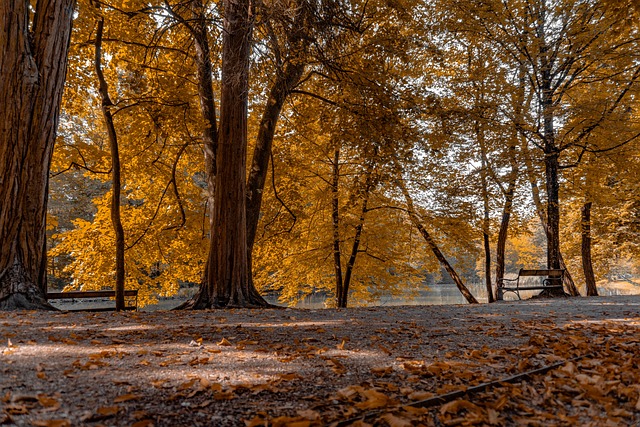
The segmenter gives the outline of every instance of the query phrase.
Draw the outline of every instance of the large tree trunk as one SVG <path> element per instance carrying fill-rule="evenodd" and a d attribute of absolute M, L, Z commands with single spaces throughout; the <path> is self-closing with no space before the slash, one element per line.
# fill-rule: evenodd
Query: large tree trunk
<path fill-rule="evenodd" d="M 94 64 L 99 86 L 98 90 L 101 98 L 103 116 L 107 130 L 112 164 L 111 172 L 112 178 L 111 219 L 115 236 L 115 268 L 116 276 L 115 289 L 116 311 L 124 310 L 125 306 L 124 292 L 125 288 L 125 237 L 121 219 L 120 206 L 121 184 L 121 171 L 118 140 L 111 110 L 113 104 L 110 98 L 108 86 L 102 68 L 102 44 L 104 24 L 104 18 L 100 17 L 97 21 L 97 26 L 95 42 L 95 55 Z"/>
<path fill-rule="evenodd" d="M 406 187 L 402 181 L 398 179 L 396 182 L 404 196 L 407 207 L 408 214 L 412 222 L 421 234 L 425 241 L 440 263 L 450 276 L 465 299 L 471 304 L 478 304 L 477 300 L 465 285 L 460 277 L 440 250 L 436 243 L 422 224 L 414 208 L 413 201 Z"/>
<path fill-rule="evenodd" d="M 249 0 L 224 0 L 224 11 L 222 83 L 220 121 L 216 159 L 215 199 L 213 210 L 213 223 L 208 261 L 208 286 L 211 304 L 215 307 L 250 307 L 267 306 L 266 302 L 258 296 L 248 279 L 246 209 L 246 164 L 247 142 L 248 77 L 251 46 L 252 23 Z"/>
<path fill-rule="evenodd" d="M 0 139 L 0 309 L 54 309 L 45 301 L 46 283 L 46 213 L 50 162 L 55 141 L 59 110 L 66 74 L 66 61 L 69 45 L 73 15 L 74 0 L 56 0 L 32 2 L 25 0 L 13 0 L 0 2 Z M 31 27 L 29 22 L 30 4 L 36 9 Z"/>
<path fill-rule="evenodd" d="M 592 263 L 591 250 L 591 214 L 592 202 L 585 202 L 581 211 L 581 233 L 582 239 L 581 250 L 583 270 L 585 278 L 587 293 L 588 296 L 597 296 L 598 294 Z"/>

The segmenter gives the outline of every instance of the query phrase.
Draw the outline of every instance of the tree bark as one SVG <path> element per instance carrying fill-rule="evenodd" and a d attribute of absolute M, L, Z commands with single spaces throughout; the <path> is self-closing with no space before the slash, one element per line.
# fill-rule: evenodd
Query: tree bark
<path fill-rule="evenodd" d="M 97 21 L 97 26 L 95 42 L 95 55 L 94 64 L 99 86 L 98 90 L 102 101 L 102 111 L 108 136 L 112 164 L 111 173 L 112 182 L 111 213 L 111 219 L 115 236 L 115 293 L 116 311 L 124 310 L 125 306 L 124 292 L 125 288 L 125 238 L 121 218 L 120 206 L 121 184 L 121 170 L 118 139 L 111 111 L 113 104 L 110 98 L 108 86 L 102 68 L 102 44 L 104 25 L 104 18 L 100 17 Z"/>
<path fill-rule="evenodd" d="M 362 205 L 359 220 L 355 228 L 354 240 L 353 242 L 350 256 L 347 262 L 342 289 L 341 304 L 339 307 L 346 308 L 348 305 L 348 299 L 350 284 L 358 253 L 365 221 L 365 217 L 368 209 L 369 198 L 372 186 L 371 170 L 368 170 L 366 178 L 366 182 L 364 192 L 362 195 Z"/>
<path fill-rule="evenodd" d="M 336 290 L 335 291 L 336 303 L 337 307 L 343 307 L 343 303 L 342 299 L 343 293 L 343 278 L 341 262 L 341 252 L 339 222 L 339 170 L 340 148 L 336 147 L 334 154 L 331 191 L 332 193 L 332 218 L 333 240 L 334 269 Z"/>
<path fill-rule="evenodd" d="M 484 137 L 484 131 L 480 124 L 476 121 L 475 126 L 476 135 L 481 149 L 481 180 L 484 217 L 483 215 L 482 229 L 485 259 L 484 267 L 485 277 L 485 285 L 489 304 L 495 302 L 492 283 L 491 272 L 491 258 L 490 235 L 490 216 L 488 180 L 488 161 Z"/>
<path fill-rule="evenodd" d="M 74 0 L 41 0 L 35 3 L 25 0 L 12 0 L 0 2 L 0 106 L 0 309 L 55 309 L 45 301 L 47 283 L 46 272 L 46 217 L 49 171 L 56 134 L 60 104 L 66 75 L 66 60 L 69 46 L 74 6 Z M 34 6 L 35 12 L 31 26 L 29 20 L 30 5 Z"/>
<path fill-rule="evenodd" d="M 582 238 L 581 247 L 582 262 L 586 285 L 587 293 L 588 296 L 598 296 L 598 294 L 592 262 L 591 251 L 591 214 L 592 202 L 585 202 L 581 211 L 581 234 Z"/>
<path fill-rule="evenodd" d="M 540 196 L 540 191 L 537 184 L 528 150 L 526 141 L 522 143 L 523 155 L 532 192 L 532 197 L 536 211 L 548 240 L 549 236 L 547 221 L 545 217 L 545 211 Z M 563 282 L 571 296 L 580 296 L 580 294 L 565 263 L 561 252 L 559 252 L 560 269 L 561 268 L 565 270 L 564 278 Z"/>
<path fill-rule="evenodd" d="M 298 83 L 303 74 L 305 67 L 304 63 L 290 63 L 283 70 L 276 75 L 276 79 L 271 88 L 269 97 L 262 116 L 253 153 L 251 166 L 247 183 L 247 242 L 249 279 L 253 285 L 252 264 L 252 253 L 259 221 L 264 188 L 268 171 L 274 137 L 278 120 L 285 102 L 291 91 Z"/>
<path fill-rule="evenodd" d="M 440 263 L 450 276 L 461 293 L 470 304 L 478 304 L 477 300 L 465 285 L 460 277 L 440 250 L 436 243 L 422 224 L 414 208 L 413 201 L 406 187 L 402 181 L 397 180 L 396 183 L 402 192 L 406 202 L 408 214 L 411 220 L 423 237 L 425 241 Z"/>
<path fill-rule="evenodd" d="M 215 307 L 260 307 L 268 304 L 254 291 L 248 277 L 246 210 L 246 165 L 247 143 L 248 77 L 251 50 L 252 20 L 249 0 L 224 0 L 223 59 L 220 123 L 216 156 L 215 198 L 213 212 L 213 223 L 208 261 L 208 283 L 211 304 Z"/>
<path fill-rule="evenodd" d="M 209 229 L 213 230 L 213 222 L 215 197 L 216 158 L 218 135 L 215 98 L 213 88 L 212 72 L 213 68 L 212 64 L 204 6 L 202 0 L 193 0 L 188 4 L 193 19 L 188 23 L 173 11 L 174 16 L 187 27 L 194 41 L 196 56 L 197 83 L 201 114 L 204 122 L 202 137 L 207 187 L 207 212 L 209 219 Z M 197 293 L 175 309 L 203 309 L 210 308 L 213 291 L 209 284 L 209 266 L 210 258 L 207 257 L 200 287 Z"/>

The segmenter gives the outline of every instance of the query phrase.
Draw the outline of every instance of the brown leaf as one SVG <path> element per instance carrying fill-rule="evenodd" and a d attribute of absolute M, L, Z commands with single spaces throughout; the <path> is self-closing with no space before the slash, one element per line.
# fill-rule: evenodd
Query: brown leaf
<path fill-rule="evenodd" d="M 32 425 L 39 427 L 71 427 L 71 423 L 67 420 L 63 419 L 51 419 L 49 420 L 36 420 L 32 421 Z"/>
<path fill-rule="evenodd" d="M 374 409 L 383 407 L 395 403 L 395 400 L 391 399 L 386 395 L 373 389 L 365 389 L 360 392 L 360 395 L 366 399 L 365 401 L 357 403 L 355 406 L 361 409 Z"/>
<path fill-rule="evenodd" d="M 102 407 L 98 408 L 96 412 L 100 415 L 105 416 L 112 416 L 116 415 L 119 411 L 120 408 L 117 406 L 109 406 L 107 407 Z"/>
<path fill-rule="evenodd" d="M 61 404 L 58 400 L 52 397 L 48 396 L 44 394 L 39 394 L 37 397 L 38 401 L 41 405 L 49 410 L 54 411 L 60 408 Z"/>
<path fill-rule="evenodd" d="M 404 418 L 399 417 L 391 413 L 387 413 L 380 417 L 383 420 L 390 426 L 388 427 L 408 427 L 412 426 L 412 422 Z"/>
<path fill-rule="evenodd" d="M 221 341 L 216 344 L 219 346 L 231 346 L 233 345 L 230 341 L 223 337 Z"/>
<path fill-rule="evenodd" d="M 120 403 L 140 399 L 140 396 L 135 394 L 126 394 L 116 397 L 113 401 L 113 403 Z"/>
<path fill-rule="evenodd" d="M 440 410 L 440 413 L 443 414 L 449 413 L 456 414 L 462 410 L 466 410 L 470 412 L 477 412 L 481 411 L 481 408 L 474 404 L 468 401 L 462 399 L 458 399 L 443 405 Z"/>
<path fill-rule="evenodd" d="M 131 427 L 154 427 L 154 423 L 153 420 L 149 419 L 145 419 L 138 421 L 131 425 Z"/>

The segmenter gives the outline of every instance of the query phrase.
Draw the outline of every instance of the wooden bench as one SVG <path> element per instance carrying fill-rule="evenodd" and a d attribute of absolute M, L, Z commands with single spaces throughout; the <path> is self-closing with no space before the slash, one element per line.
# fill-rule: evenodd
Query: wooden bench
<path fill-rule="evenodd" d="M 46 293 L 46 300 L 61 299 L 69 299 L 73 300 L 77 299 L 96 298 L 115 298 L 116 294 L 115 290 L 102 290 L 98 291 L 79 291 L 57 292 L 50 292 Z M 138 294 L 138 290 L 124 290 L 125 304 L 124 310 L 131 311 L 137 311 L 138 302 L 137 298 Z M 90 308 L 74 310 L 66 310 L 69 311 L 88 311 L 95 312 L 114 311 L 116 310 L 115 306 L 108 307 Z"/>
<path fill-rule="evenodd" d="M 556 289 L 563 290 L 563 285 L 564 269 L 520 269 L 517 278 L 511 279 L 503 278 L 499 280 L 497 287 L 497 300 L 503 300 L 504 292 L 514 292 L 521 300 L 520 291 L 527 290 L 545 290 Z M 523 277 L 546 277 L 540 284 L 533 285 L 521 284 L 520 279 Z"/>

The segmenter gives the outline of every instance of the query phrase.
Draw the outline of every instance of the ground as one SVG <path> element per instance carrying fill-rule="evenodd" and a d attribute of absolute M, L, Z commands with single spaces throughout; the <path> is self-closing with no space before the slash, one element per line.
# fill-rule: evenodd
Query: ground
<path fill-rule="evenodd" d="M 229 310 L 186 312 L 123 313 L 43 312 L 0 312 L 0 424 L 24 426 L 297 426 L 447 426 L 451 425 L 514 426 L 640 426 L 640 296 L 626 296 L 522 301 L 477 305 L 384 307 L 335 310 Z M 481 392 L 450 394 L 487 382 L 492 383 Z M 533 370 L 530 376 L 515 376 Z"/>

